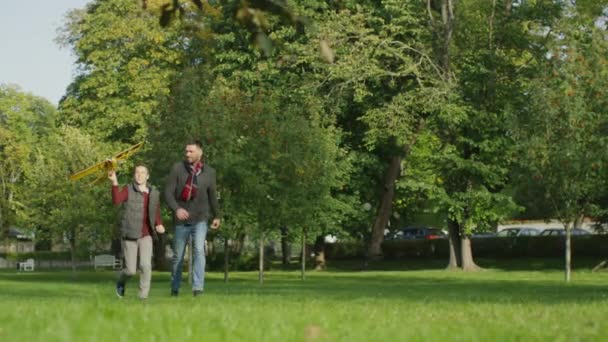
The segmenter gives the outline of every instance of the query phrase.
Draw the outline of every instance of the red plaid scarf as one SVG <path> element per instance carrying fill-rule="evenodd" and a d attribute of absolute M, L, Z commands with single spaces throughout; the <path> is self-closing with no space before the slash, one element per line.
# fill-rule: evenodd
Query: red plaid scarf
<path fill-rule="evenodd" d="M 193 165 L 185 163 L 185 165 L 189 173 L 185 186 L 182 191 L 181 196 L 182 201 L 186 202 L 191 200 L 195 198 L 197 194 L 197 189 L 196 178 L 200 173 L 203 167 L 203 163 L 199 161 Z"/>

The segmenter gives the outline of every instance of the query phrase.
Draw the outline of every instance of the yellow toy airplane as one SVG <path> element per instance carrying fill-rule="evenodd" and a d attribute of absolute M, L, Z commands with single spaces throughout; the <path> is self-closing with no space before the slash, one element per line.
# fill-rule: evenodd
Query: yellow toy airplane
<path fill-rule="evenodd" d="M 107 171 L 115 170 L 118 164 L 122 162 L 135 153 L 143 146 L 143 141 L 137 144 L 132 146 L 108 159 L 105 160 L 85 169 L 77 172 L 69 176 L 70 180 L 74 181 L 98 172 L 103 171 L 104 173 L 92 182 L 90 184 L 92 185 L 98 183 L 107 177 Z"/>

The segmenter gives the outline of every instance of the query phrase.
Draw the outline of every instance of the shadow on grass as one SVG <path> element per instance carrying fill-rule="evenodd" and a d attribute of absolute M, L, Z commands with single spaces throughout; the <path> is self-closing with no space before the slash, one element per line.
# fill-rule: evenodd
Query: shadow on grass
<path fill-rule="evenodd" d="M 337 272 L 346 271 L 350 272 L 355 271 L 401 271 L 424 270 L 441 270 L 446 268 L 448 262 L 448 258 L 433 258 L 413 257 L 395 260 L 367 261 L 360 259 L 334 260 L 328 261 L 328 269 Z M 564 260 L 560 258 L 502 258 L 498 259 L 476 258 L 475 262 L 483 268 L 504 270 L 509 271 L 531 271 L 560 270 L 564 270 Z M 574 257 L 572 260 L 572 270 L 590 270 L 605 259 L 583 257 L 581 258 Z M 298 269 L 292 266 L 287 269 Z"/>
<path fill-rule="evenodd" d="M 605 277 L 598 277 L 597 281 L 576 282 L 576 273 L 572 284 L 566 284 L 553 272 L 509 272 L 491 271 L 470 274 L 459 272 L 423 271 L 403 272 L 399 271 L 385 272 L 328 272 L 308 273 L 306 281 L 301 281 L 297 272 L 269 272 L 263 285 L 257 284 L 257 272 L 231 274 L 229 283 L 223 283 L 221 274 L 211 273 L 206 282 L 206 298 L 217 301 L 253 298 L 258 300 L 282 298 L 287 302 L 303 302 L 325 300 L 342 302 L 364 300 L 386 300 L 398 302 L 417 303 L 445 302 L 450 303 L 494 303 L 513 304 L 536 303 L 547 305 L 570 303 L 585 303 L 608 300 L 608 289 L 604 283 Z M 18 273 L 0 272 L 0 299 L 6 298 L 30 300 L 34 298 L 77 298 L 94 301 L 97 297 L 112 296 L 115 272 L 101 272 L 79 272 L 75 278 L 70 272 L 52 272 Z M 154 273 L 151 295 L 158 298 L 169 297 L 168 291 L 170 275 L 166 273 Z M 132 279 L 130 289 L 137 289 L 137 279 Z M 182 292 L 187 296 L 189 288 L 185 283 Z"/>
<path fill-rule="evenodd" d="M 520 274 L 512 279 L 504 273 L 497 279 L 492 279 L 492 271 L 486 272 L 483 277 L 456 272 L 445 271 L 426 275 L 403 272 L 387 272 L 383 274 L 372 272 L 367 276 L 342 273 L 335 276 L 311 276 L 305 281 L 282 280 L 269 276 L 264 286 L 253 283 L 243 284 L 245 279 L 239 279 L 231 287 L 219 288 L 213 291 L 227 295 L 248 295 L 287 296 L 296 299 L 322 299 L 326 297 L 342 300 L 375 299 L 402 300 L 408 302 L 445 302 L 468 303 L 474 302 L 485 303 L 537 303 L 549 305 L 568 303 L 582 303 L 608 299 L 608 287 L 602 283 L 604 278 L 595 284 L 573 282 L 569 284 L 560 279 L 547 280 L 546 276 L 535 274 Z"/>

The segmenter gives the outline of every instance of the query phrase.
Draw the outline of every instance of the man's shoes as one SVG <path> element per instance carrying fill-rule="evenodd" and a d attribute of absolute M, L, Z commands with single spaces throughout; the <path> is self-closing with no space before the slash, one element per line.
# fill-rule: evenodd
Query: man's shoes
<path fill-rule="evenodd" d="M 120 298 L 124 297 L 125 291 L 125 283 L 120 281 L 116 283 L 116 295 Z"/>
<path fill-rule="evenodd" d="M 171 290 L 171 296 L 173 297 L 177 297 L 178 295 L 178 291 L 176 290 Z"/>
<path fill-rule="evenodd" d="M 201 290 L 193 290 L 193 296 L 195 297 L 199 296 L 203 294 L 203 291 Z"/>

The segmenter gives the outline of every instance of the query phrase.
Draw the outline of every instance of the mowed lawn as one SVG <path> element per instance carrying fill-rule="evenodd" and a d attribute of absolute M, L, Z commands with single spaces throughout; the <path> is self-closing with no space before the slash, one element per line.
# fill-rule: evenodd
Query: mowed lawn
<path fill-rule="evenodd" d="M 259 285 L 256 272 L 232 273 L 229 283 L 224 283 L 221 273 L 208 273 L 205 294 L 194 299 L 186 286 L 178 298 L 169 297 L 169 273 L 154 273 L 150 298 L 144 303 L 136 298 L 137 281 L 130 281 L 125 299 L 116 298 L 114 291 L 115 273 L 110 271 L 80 271 L 75 274 L 68 271 L 38 271 L 25 273 L 8 270 L 0 271 L 0 341 L 351 341 L 536 341 L 606 341 L 608 337 L 608 272 L 591 273 L 589 269 L 575 270 L 571 284 L 564 283 L 561 270 L 506 270 L 490 268 L 478 273 L 447 272 L 443 270 L 343 271 L 309 272 L 305 281 L 300 281 L 298 272 L 284 271 L 267 272 L 264 285 Z"/>

